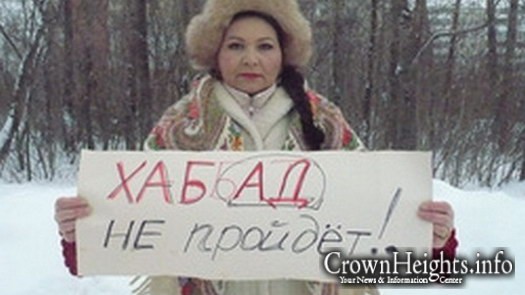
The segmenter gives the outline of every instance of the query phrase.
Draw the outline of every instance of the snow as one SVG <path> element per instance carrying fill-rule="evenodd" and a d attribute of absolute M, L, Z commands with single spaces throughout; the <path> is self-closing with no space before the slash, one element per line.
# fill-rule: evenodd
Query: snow
<path fill-rule="evenodd" d="M 54 201 L 60 196 L 75 195 L 76 188 L 72 185 L 53 183 L 0 184 L 0 293 L 8 295 L 30 295 L 81 294 L 87 295 L 122 294 L 130 294 L 127 277 L 102 277 L 78 278 L 71 276 L 63 265 L 58 235 L 53 216 Z M 523 226 L 523 216 L 525 216 L 525 182 L 511 184 L 495 190 L 481 189 L 462 190 L 452 187 L 444 182 L 435 179 L 434 184 L 434 194 L 436 199 L 447 200 L 453 205 L 456 213 L 456 222 L 460 243 L 459 253 L 468 258 L 474 258 L 477 251 L 486 251 L 493 252 L 496 248 L 505 247 L 517 261 L 524 261 L 525 238 Z M 381 287 L 381 295 L 414 294 L 520 294 L 525 287 L 525 272 L 523 268 L 517 267 L 513 277 L 467 277 L 465 285 L 459 288 L 442 287 L 410 288 L 397 288 Z"/>
<path fill-rule="evenodd" d="M 32 295 L 71 294 L 99 295 L 110 294 L 131 294 L 127 286 L 128 278 L 87 278 L 79 279 L 71 276 L 63 265 L 60 246 L 60 241 L 53 218 L 54 202 L 57 197 L 75 195 L 76 188 L 71 186 L 54 184 L 31 184 L 22 185 L 0 184 L 0 294 L 15 295 L 34 294 Z"/>
<path fill-rule="evenodd" d="M 429 287 L 424 289 L 382 289 L 382 295 L 440 294 L 444 293 L 448 295 L 462 294 L 522 294 L 525 287 L 525 271 L 521 265 L 517 267 L 518 261 L 522 262 L 525 258 L 525 231 L 523 226 L 525 213 L 525 182 L 509 184 L 496 190 L 484 189 L 474 189 L 467 191 L 457 189 L 440 180 L 434 180 L 434 197 L 438 200 L 445 200 L 451 203 L 455 211 L 455 220 L 460 245 L 458 249 L 459 254 L 469 259 L 474 259 L 477 252 L 488 254 L 493 254 L 495 249 L 504 248 L 509 251 L 516 261 L 514 277 L 495 277 L 483 276 L 479 277 L 467 276 L 465 285 L 460 288 Z"/>

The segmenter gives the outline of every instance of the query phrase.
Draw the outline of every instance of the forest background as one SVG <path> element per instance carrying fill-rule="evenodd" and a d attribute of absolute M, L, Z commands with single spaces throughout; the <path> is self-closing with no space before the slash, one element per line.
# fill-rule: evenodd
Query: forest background
<path fill-rule="evenodd" d="M 525 0 L 298 0 L 314 30 L 315 54 L 306 73 L 310 85 L 340 106 L 351 124 L 370 149 L 433 150 L 434 176 L 456 185 L 475 184 L 493 186 L 516 180 L 525 180 Z M 191 70 L 184 48 L 184 31 L 191 17 L 201 10 L 203 0 L 0 0 L 0 177 L 8 181 L 52 180 L 66 176 L 71 171 L 61 171 L 64 162 L 76 166 L 81 149 L 141 149 L 143 140 L 165 108 L 180 99 L 197 73 Z"/>

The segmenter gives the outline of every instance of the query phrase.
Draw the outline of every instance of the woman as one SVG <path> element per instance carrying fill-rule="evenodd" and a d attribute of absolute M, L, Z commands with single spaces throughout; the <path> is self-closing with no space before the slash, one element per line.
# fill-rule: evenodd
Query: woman
<path fill-rule="evenodd" d="M 309 24 L 301 14 L 297 4 L 294 0 L 247 0 L 243 1 L 227 0 L 208 0 L 202 13 L 193 18 L 188 28 L 186 36 L 187 49 L 195 67 L 210 73 L 194 83 L 191 92 L 167 110 L 146 141 L 145 149 L 202 150 L 314 150 L 337 149 L 356 150 L 365 148 L 344 119 L 339 109 L 323 97 L 308 88 L 299 70 L 307 64 L 311 54 L 311 32 Z M 248 282 L 226 281 L 210 281 L 197 279 L 166 277 L 147 278 L 136 291 L 144 294 L 374 294 L 378 291 L 373 288 L 355 289 L 341 289 L 334 284 L 284 280 Z M 76 273 L 75 232 L 74 220 L 89 215 L 89 206 L 82 198 L 60 198 L 56 204 L 56 219 L 59 225 L 66 264 L 72 273 Z M 435 256 L 441 250 L 449 258 L 454 256 L 457 242 L 454 236 L 452 208 L 446 203 L 430 202 L 421 205 L 418 213 L 421 218 L 433 223 Z"/>

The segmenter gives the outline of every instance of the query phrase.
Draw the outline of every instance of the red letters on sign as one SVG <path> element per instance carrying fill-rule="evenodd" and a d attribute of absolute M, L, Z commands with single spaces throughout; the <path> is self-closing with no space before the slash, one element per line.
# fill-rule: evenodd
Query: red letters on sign
<path fill-rule="evenodd" d="M 179 203 L 183 205 L 189 205 L 197 203 L 206 197 L 217 197 L 231 205 L 259 205 L 275 207 L 282 205 L 293 206 L 300 208 L 309 207 L 316 201 L 322 199 L 324 181 L 310 177 L 311 168 L 319 175 L 319 169 L 307 158 L 283 158 L 276 160 L 269 157 L 261 159 L 256 158 L 235 162 L 209 161 L 187 161 L 185 169 L 177 167 L 168 167 L 162 159 L 151 165 L 146 161 L 142 162 L 127 174 L 123 161 L 115 164 L 120 183 L 108 194 L 107 199 L 113 200 L 123 194 L 129 204 L 139 204 L 147 195 L 152 196 L 155 192 L 167 204 Z M 169 179 L 168 170 L 178 177 L 174 179 Z M 174 172 L 172 168 L 180 168 Z M 180 195 L 175 194 L 180 191 Z"/>
<path fill-rule="evenodd" d="M 190 172 L 193 166 L 199 165 L 211 167 L 215 166 L 214 162 L 206 161 L 188 161 L 187 163 L 184 182 L 182 190 L 181 199 L 181 204 L 190 204 L 195 203 L 202 199 L 206 194 L 207 191 L 206 186 L 201 180 L 195 179 L 190 180 Z M 200 190 L 200 195 L 192 197 L 188 196 L 188 190 L 190 187 L 194 187 Z"/>
<path fill-rule="evenodd" d="M 146 189 L 153 187 L 158 187 L 162 188 L 162 191 L 165 202 L 169 204 L 172 203 L 172 200 L 169 188 L 170 186 L 167 174 L 166 167 L 163 161 L 159 161 L 154 167 L 150 174 L 146 179 L 137 197 L 136 202 L 139 203 L 143 197 Z M 158 177 L 158 181 L 153 181 L 153 177 Z"/>
<path fill-rule="evenodd" d="M 311 164 L 309 160 L 305 159 L 301 159 L 292 163 L 286 171 L 282 181 L 278 196 L 274 198 L 269 199 L 268 202 L 273 205 L 280 203 L 291 203 L 296 205 L 300 208 L 307 206 L 309 202 L 308 200 L 301 197 L 300 195 L 307 173 L 310 168 Z M 297 180 L 292 182 L 292 184 L 295 184 L 293 195 L 288 197 L 284 196 L 284 191 L 287 186 L 289 182 L 289 178 L 291 173 L 296 167 L 301 167 L 298 165 L 304 165 Z"/>
<path fill-rule="evenodd" d="M 122 189 L 124 189 L 127 198 L 129 203 L 133 203 L 135 198 L 134 197 L 128 185 L 128 182 L 141 170 L 146 166 L 147 162 L 148 161 L 143 161 L 129 176 L 125 177 L 124 169 L 122 161 L 117 163 L 117 168 L 119 175 L 121 183 L 108 195 L 107 199 L 115 199 Z"/>
<path fill-rule="evenodd" d="M 262 162 L 258 162 L 254 169 L 252 171 L 249 175 L 240 186 L 233 198 L 234 199 L 235 199 L 239 198 L 244 189 L 250 187 L 254 187 L 258 188 L 259 192 L 259 200 L 264 200 L 263 185 L 263 166 Z M 257 181 L 253 182 L 249 182 L 251 181 L 252 177 L 256 177 Z"/>

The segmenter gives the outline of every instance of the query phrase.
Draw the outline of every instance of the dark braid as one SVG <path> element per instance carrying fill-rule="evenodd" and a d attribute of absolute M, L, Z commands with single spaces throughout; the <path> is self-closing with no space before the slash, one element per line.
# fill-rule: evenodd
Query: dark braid
<path fill-rule="evenodd" d="M 299 114 L 304 138 L 309 150 L 320 150 L 321 145 L 324 141 L 325 135 L 322 130 L 315 125 L 313 121 L 313 114 L 309 100 L 304 90 L 304 79 L 301 73 L 297 71 L 295 67 L 291 66 L 284 66 L 281 77 L 281 84 L 293 101 L 295 108 Z"/>

